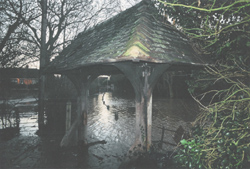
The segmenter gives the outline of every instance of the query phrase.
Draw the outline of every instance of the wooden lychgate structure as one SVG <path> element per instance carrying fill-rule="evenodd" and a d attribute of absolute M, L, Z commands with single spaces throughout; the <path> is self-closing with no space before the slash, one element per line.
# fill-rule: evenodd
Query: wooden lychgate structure
<path fill-rule="evenodd" d="M 97 77 L 101 75 L 124 74 L 129 80 L 134 88 L 136 109 L 136 122 L 135 126 L 136 134 L 136 138 L 134 146 L 140 144 L 141 149 L 149 149 L 151 144 L 152 110 L 152 92 L 155 85 L 160 76 L 166 71 L 171 70 L 182 70 L 186 68 L 190 69 L 195 67 L 204 66 L 205 64 L 193 48 L 188 38 L 168 22 L 158 11 L 150 1 L 141 1 L 141 2 L 106 21 L 88 30 L 81 33 L 58 55 L 46 69 L 46 73 L 65 74 L 74 84 L 78 93 L 78 115 L 71 127 L 64 137 L 61 143 L 62 146 L 69 144 L 71 138 L 77 130 L 79 142 L 84 140 L 85 126 L 87 123 L 87 93 L 90 83 Z"/>

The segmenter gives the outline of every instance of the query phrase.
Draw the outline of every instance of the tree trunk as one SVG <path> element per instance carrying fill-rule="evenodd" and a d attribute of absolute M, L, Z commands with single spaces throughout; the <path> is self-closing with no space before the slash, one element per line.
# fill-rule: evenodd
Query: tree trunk
<path fill-rule="evenodd" d="M 40 62 L 39 81 L 39 107 L 38 118 L 38 122 L 39 130 L 42 130 L 44 126 L 44 105 L 45 87 L 45 83 L 46 79 L 44 75 L 43 76 L 43 71 L 45 67 L 46 61 L 46 55 L 47 51 L 46 46 L 46 36 L 47 18 L 47 0 L 43 0 L 41 1 L 42 7 L 42 18 L 41 37 L 41 41 L 40 58 Z"/>

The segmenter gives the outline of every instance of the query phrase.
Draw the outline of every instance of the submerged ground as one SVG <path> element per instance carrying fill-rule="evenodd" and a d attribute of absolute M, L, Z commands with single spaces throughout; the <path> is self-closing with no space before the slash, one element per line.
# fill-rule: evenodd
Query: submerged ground
<path fill-rule="evenodd" d="M 0 168 L 88 168 L 103 169 L 118 168 L 121 163 L 126 156 L 130 147 L 134 140 L 135 111 L 133 98 L 126 96 L 119 97 L 115 96 L 111 93 L 105 93 L 103 98 L 103 92 L 90 97 L 88 120 L 88 129 L 87 133 L 88 143 L 96 143 L 89 147 L 88 151 L 81 153 L 78 152 L 78 147 L 62 148 L 58 145 L 65 131 L 52 131 L 49 129 L 44 133 L 37 135 L 36 132 L 38 130 L 37 119 L 37 113 L 35 108 L 37 103 L 35 98 L 26 98 L 21 100 L 11 100 L 15 102 L 19 101 L 20 113 L 20 133 L 13 135 L 6 135 L 1 134 L 0 147 L 1 151 L 0 156 Z M 173 99 L 155 98 L 153 101 L 153 134 L 152 139 L 156 146 L 162 138 L 162 127 L 169 130 L 176 130 L 181 125 L 187 132 L 191 125 L 190 122 L 193 121 L 198 110 L 197 105 L 191 99 Z M 176 134 L 172 131 L 166 131 L 164 133 L 162 148 L 160 149 L 162 153 L 167 153 L 167 151 L 173 151 L 176 143 L 173 137 Z M 105 140 L 106 144 L 99 144 L 101 140 Z M 106 101 L 103 105 L 103 99 Z"/>

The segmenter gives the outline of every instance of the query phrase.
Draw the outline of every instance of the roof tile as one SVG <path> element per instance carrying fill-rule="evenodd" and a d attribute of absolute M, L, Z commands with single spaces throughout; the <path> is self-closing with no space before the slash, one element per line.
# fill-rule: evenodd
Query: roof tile
<path fill-rule="evenodd" d="M 58 71 L 67 69 L 73 69 L 90 65 L 91 64 L 103 64 L 124 61 L 142 61 L 160 63 L 183 64 L 201 65 L 205 64 L 195 52 L 190 43 L 188 38 L 169 23 L 164 22 L 163 16 L 159 15 L 157 9 L 151 4 L 146 1 L 143 1 L 133 7 L 94 27 L 86 31 L 79 34 L 76 39 L 73 40 L 70 45 L 61 52 L 58 57 L 56 57 L 48 67 L 48 70 L 53 71 Z"/>

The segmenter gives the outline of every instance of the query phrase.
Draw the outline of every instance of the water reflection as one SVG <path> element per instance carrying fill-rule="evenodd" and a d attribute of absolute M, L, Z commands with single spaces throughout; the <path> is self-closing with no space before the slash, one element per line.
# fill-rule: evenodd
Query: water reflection
<path fill-rule="evenodd" d="M 134 103 L 133 99 L 124 99 L 117 97 L 113 96 L 112 93 L 108 93 L 102 94 L 97 95 L 90 98 L 89 110 L 88 121 L 88 134 L 90 141 L 102 140 L 106 140 L 108 142 L 106 145 L 102 145 L 103 149 L 109 149 L 116 146 L 122 149 L 127 150 L 131 144 L 134 138 L 134 133 L 133 128 L 127 126 L 134 126 L 135 118 L 134 111 L 129 111 L 130 107 L 134 107 Z M 104 100 L 105 104 L 102 104 Z M 116 144 L 119 143 L 119 147 L 118 144 Z"/>
<path fill-rule="evenodd" d="M 86 168 L 118 168 L 123 157 L 133 143 L 135 138 L 135 103 L 133 97 L 122 96 L 118 96 L 111 93 L 105 93 L 105 95 L 101 94 L 90 96 L 89 101 L 87 132 L 87 139 L 88 143 L 104 140 L 108 143 L 104 144 L 99 144 L 89 147 L 87 156 L 82 157 L 77 157 L 80 162 L 81 167 L 86 165 Z M 153 114 L 152 139 L 153 143 L 162 139 L 164 143 L 162 146 L 163 150 L 173 150 L 173 144 L 176 144 L 173 138 L 174 132 L 181 125 L 186 131 L 190 126 L 190 122 L 194 120 L 196 113 L 197 115 L 198 108 L 194 101 L 190 100 L 174 99 L 158 99 L 154 97 L 153 100 Z M 25 157 L 19 157 L 23 159 L 27 157 L 27 162 L 30 157 L 36 157 L 32 153 L 37 153 L 36 156 L 37 160 L 43 158 L 46 160 L 39 162 L 46 166 L 50 166 L 50 168 L 59 168 L 67 166 L 71 167 L 76 165 L 76 154 L 68 153 L 63 154 L 60 155 L 61 150 L 59 147 L 60 138 L 58 136 L 58 141 L 42 138 L 42 140 L 34 134 L 38 130 L 37 119 L 37 112 L 32 110 L 32 107 L 20 106 L 20 136 L 24 136 L 28 148 L 33 150 L 35 142 L 38 145 L 41 140 L 41 147 L 37 146 L 42 150 L 29 151 L 28 153 L 23 153 Z M 169 129 L 165 131 L 163 136 L 161 128 Z M 20 146 L 21 152 L 26 152 L 26 149 L 22 150 L 22 146 Z M 16 141 L 19 146 L 19 137 Z M 5 152 L 10 151 L 6 147 Z"/>
<path fill-rule="evenodd" d="M 38 123 L 37 118 L 38 120 L 38 113 L 36 112 L 32 112 L 33 111 L 29 112 L 21 112 L 20 115 L 20 125 L 19 123 L 20 129 L 20 134 L 23 136 L 36 136 L 36 134 L 35 134 L 38 129 Z"/>
<path fill-rule="evenodd" d="M 88 135 L 90 140 L 105 140 L 109 143 L 107 145 L 103 145 L 103 149 L 108 149 L 109 144 L 113 146 L 116 145 L 122 149 L 127 150 L 132 144 L 134 140 L 135 134 L 134 127 L 135 129 L 135 107 L 134 98 L 127 98 L 125 99 L 108 92 L 108 93 L 96 95 L 91 98 L 90 99 L 88 121 Z M 176 144 L 173 138 L 174 133 L 170 130 L 174 131 L 181 126 L 186 130 L 190 127 L 190 123 L 194 120 L 196 115 L 198 111 L 198 107 L 193 100 L 173 99 L 161 99 L 153 98 L 153 113 L 152 140 L 157 141 L 161 140 L 162 136 L 162 131 L 160 128 L 165 128 L 169 130 L 164 133 L 164 141 L 171 143 L 173 145 L 165 145 L 164 149 L 172 149 L 174 144 Z"/>
<path fill-rule="evenodd" d="M 109 166 L 105 168 L 118 168 L 123 155 L 127 153 L 128 150 L 133 143 L 135 138 L 135 103 L 133 97 L 123 96 L 118 96 L 111 93 L 104 93 L 106 95 L 100 94 L 89 97 L 89 107 L 87 136 L 88 142 L 94 142 L 99 140 L 103 140 L 107 141 L 107 144 L 96 145 L 89 148 L 89 156 L 88 165 L 99 168 Z M 190 126 L 190 122 L 194 120 L 198 110 L 198 107 L 195 102 L 191 100 L 175 99 L 161 99 L 153 98 L 153 113 L 152 140 L 154 144 L 162 139 L 164 142 L 162 149 L 167 151 L 171 151 L 176 143 L 173 137 L 175 133 L 172 131 L 176 131 L 181 125 L 187 131 Z M 163 138 L 161 127 L 169 130 L 164 131 Z M 100 160 L 96 156 L 104 158 Z M 112 167 L 110 167 L 111 162 L 112 160 Z M 109 109 L 106 107 L 109 106 Z"/>
<path fill-rule="evenodd" d="M 110 126 L 112 123 L 111 116 L 110 118 L 111 111 L 109 109 L 109 105 L 110 99 L 112 96 L 112 94 L 110 93 L 104 93 L 106 94 L 101 95 L 103 94 L 98 95 L 97 101 L 95 105 L 95 111 L 98 111 L 99 113 L 99 124 L 100 122 L 103 127 L 110 127 Z"/>
<path fill-rule="evenodd" d="M 177 129 L 181 127 L 181 128 L 185 129 L 187 133 L 191 127 L 191 122 L 195 120 L 195 118 L 199 111 L 199 108 L 196 102 L 192 100 L 188 99 L 154 99 L 153 102 L 153 114 L 152 135 L 152 140 L 154 141 L 158 141 L 162 139 L 162 128 L 163 128 L 167 129 L 164 136 L 163 141 L 164 141 L 171 144 L 164 144 L 162 149 L 171 150 L 174 148 L 172 145 L 176 144 L 177 139 L 174 138 L 175 134 L 176 133 L 172 131 L 177 131 Z M 176 136 L 180 138 L 182 137 L 180 136 Z"/>
<path fill-rule="evenodd" d="M 15 99 L 9 100 L 7 101 L 7 105 L 9 105 L 12 107 L 8 109 L 6 109 L 6 113 L 9 117 L 8 121 L 12 124 L 6 127 L 16 127 L 20 129 L 20 132 L 19 132 L 21 136 L 36 136 L 36 134 L 35 134 L 38 129 L 37 121 L 38 115 L 36 111 L 38 105 L 37 104 L 37 99 L 35 98 L 33 98 L 29 97 L 31 98 Z M 3 101 L 0 101 L 0 104 L 3 104 Z M 0 129 L 4 128 L 1 125 Z"/>

